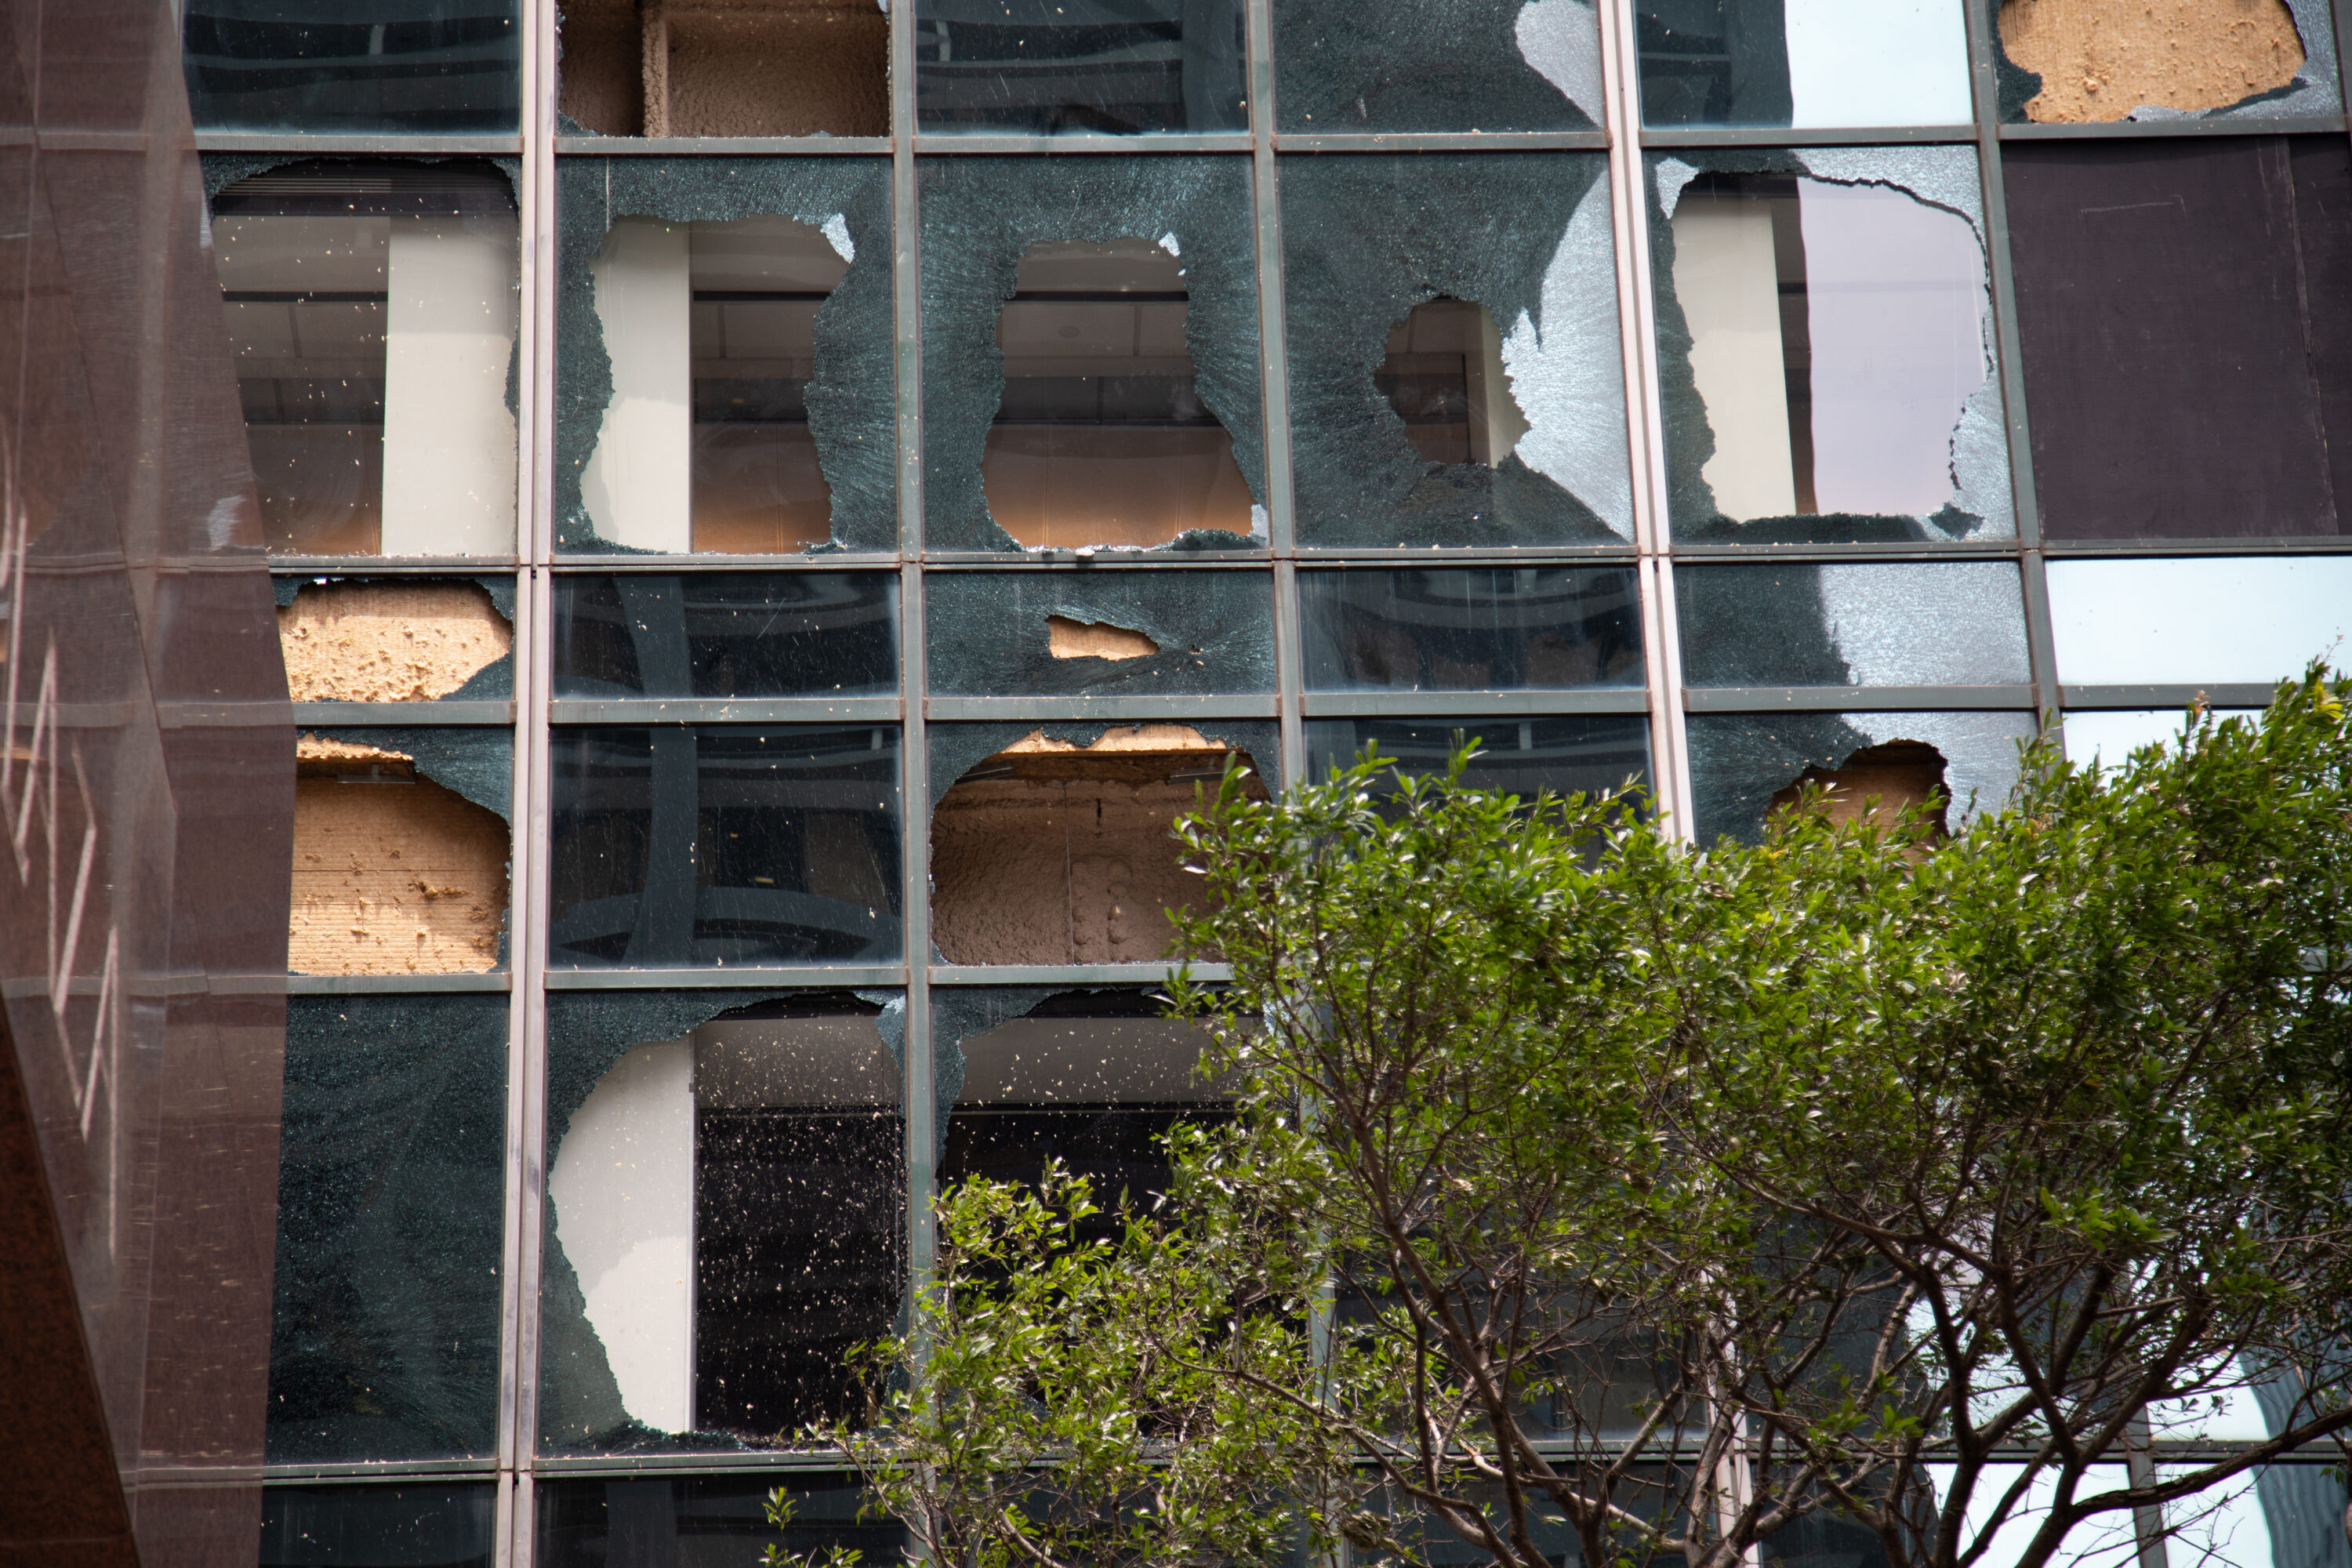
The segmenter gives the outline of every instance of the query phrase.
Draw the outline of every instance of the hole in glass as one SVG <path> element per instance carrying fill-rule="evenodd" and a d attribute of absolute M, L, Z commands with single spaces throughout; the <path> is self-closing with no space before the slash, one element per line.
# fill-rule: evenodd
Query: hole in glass
<path fill-rule="evenodd" d="M 1529 426 L 1514 398 L 1503 366 L 1501 335 L 1487 309 L 1475 302 L 1442 298 L 1418 304 L 1391 332 L 1384 359 L 1373 379 L 1400 419 L 1414 449 L 1425 461 L 1451 465 L 1476 463 L 1493 468 L 1507 457 Z"/>
<path fill-rule="evenodd" d="M 1935 746 L 1910 740 L 1896 740 L 1853 752 L 1837 770 L 1808 766 L 1797 780 L 1771 795 L 1768 813 L 1775 816 L 1795 809 L 1805 786 L 1819 785 L 1823 793 L 1819 809 L 1832 824 L 1866 822 L 1886 827 L 1904 809 L 1931 805 L 1930 829 L 1937 839 L 1948 835 L 1948 790 L 1946 785 L 1946 759 Z"/>

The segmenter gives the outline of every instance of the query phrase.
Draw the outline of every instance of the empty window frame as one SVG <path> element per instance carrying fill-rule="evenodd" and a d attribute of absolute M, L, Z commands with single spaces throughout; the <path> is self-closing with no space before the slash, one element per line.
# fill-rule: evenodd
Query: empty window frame
<path fill-rule="evenodd" d="M 396 577 L 280 575 L 274 578 L 281 652 L 292 700 L 387 702 L 512 700 L 513 692 L 512 627 L 515 585 L 510 574 L 454 579 L 404 574 Z"/>
<path fill-rule="evenodd" d="M 2012 536 L 2014 518 L 1980 230 L 1981 198 L 1973 149 L 1927 145 L 1915 148 L 1808 148 L 1788 153 L 1655 154 L 1654 247 L 1672 521 L 1678 539 L 1721 542 L 1935 542 Z"/>
<path fill-rule="evenodd" d="M 933 158 L 921 163 L 927 542 L 931 549 L 1244 547 L 1263 530 L 1261 405 L 1247 161 L 1232 157 L 1091 157 L 1042 163 L 993 157 Z"/>
<path fill-rule="evenodd" d="M 851 1414 L 852 1382 L 841 1361 L 851 1346 L 890 1331 L 904 1296 L 906 1225 L 901 1070 L 871 1005 L 828 994 L 787 997 L 729 1009 L 669 1040 L 630 1044 L 625 1035 L 664 1016 L 726 1006 L 737 993 L 687 994 L 651 998 L 573 994 L 557 1012 L 568 1027 L 552 1047 L 549 1190 L 553 1218 L 541 1303 L 548 1338 L 561 1349 L 547 1365 L 550 1437 L 570 1449 L 642 1445 L 650 1434 L 723 1433 L 756 1447 L 787 1440 L 806 1425 Z"/>
<path fill-rule="evenodd" d="M 557 532 L 560 548 L 578 552 L 780 553 L 828 546 L 887 550 L 897 540 L 887 163 L 866 159 L 656 159 L 564 160 L 559 173 L 562 225 L 558 306 Z"/>
<path fill-rule="evenodd" d="M 1745 126 L 1844 127 L 1969 124 L 1973 116 L 1963 4 L 1968 0 L 1636 0 L 1635 24 L 1643 121 L 1650 127 Z"/>
<path fill-rule="evenodd" d="M 2337 535 L 2352 527 L 2352 150 L 2336 135 L 2060 142 L 2021 145 L 2004 163 L 2025 389 L 2032 423 L 2036 487 L 2046 533 L 2065 540 L 2241 538 Z"/>
<path fill-rule="evenodd" d="M 517 319 L 517 229 L 512 190 L 502 173 L 467 163 L 301 163 L 238 180 L 213 196 L 212 231 L 266 538 L 271 551 L 301 554 L 481 555 L 512 552 L 516 515 L 516 424 L 510 404 Z"/>
<path fill-rule="evenodd" d="M 1272 13 L 1279 112 L 1285 132 L 1571 131 L 1594 128 L 1602 98 L 1596 10 L 1585 0 L 1286 0 Z"/>
<path fill-rule="evenodd" d="M 1444 719 L 1378 718 L 1310 720 L 1305 726 L 1307 778 L 1321 780 L 1333 769 L 1352 766 L 1369 747 L 1407 776 L 1443 774 L 1454 750 L 1475 741 L 1479 752 L 1464 774 L 1470 787 L 1532 797 L 1545 790 L 1560 796 L 1579 791 L 1592 794 L 1645 784 L 1650 774 L 1647 721 L 1633 715 L 1540 717 L 1504 714 Z"/>
<path fill-rule="evenodd" d="M 1246 130 L 1244 10 L 1241 0 L 915 0 L 918 123 L 924 132 L 1120 133 L 1237 132 Z"/>
<path fill-rule="evenodd" d="M 1633 531 L 1612 229 L 1602 154 L 1549 153 L 1287 156 L 1280 162 L 1297 529 L 1303 543 L 1385 547 L 1631 542 Z"/>
<path fill-rule="evenodd" d="M 1773 810 L 1786 806 L 1808 774 L 1861 768 L 1850 795 L 1889 795 L 1917 789 L 1922 768 L 1941 767 L 1941 788 L 1950 803 L 1946 826 L 1958 832 L 1976 813 L 2001 809 L 2016 779 L 2020 744 L 2037 732 L 2031 713 L 2000 711 L 1854 711 L 1790 714 L 1693 714 L 1687 721 L 1696 839 L 1706 845 L 1725 835 L 1750 843 L 1761 840 Z"/>
<path fill-rule="evenodd" d="M 1306 687 L 1311 690 L 1474 690 L 1641 685 L 1644 678 L 1637 575 L 1631 567 L 1543 567 L 1316 570 L 1298 574 Z"/>
<path fill-rule="evenodd" d="M 885 136 L 889 129 L 887 15 L 864 0 L 723 0 L 717 4 L 656 0 L 562 0 L 558 6 L 562 44 L 558 79 L 560 112 L 579 130 L 608 136 L 687 137 Z"/>
<path fill-rule="evenodd" d="M 558 966 L 726 966 L 894 961 L 901 950 L 897 729 L 667 725 L 646 727 L 563 727 L 553 735 L 550 963 Z"/>
<path fill-rule="evenodd" d="M 887 574 L 706 572 L 661 575 L 566 573 L 554 578 L 554 691 L 558 699 L 714 698 L 895 695 L 898 635 L 898 579 Z"/>
<path fill-rule="evenodd" d="M 926 588 L 931 689 L 936 695 L 1083 694 L 1093 696 L 1273 692 L 1272 580 L 1261 571 L 1090 570 L 1045 572 L 971 571 L 934 574 Z"/>
<path fill-rule="evenodd" d="M 2174 0 L 2154 5 L 2100 0 L 2069 5 L 2063 0 L 2003 0 L 1997 12 L 1994 36 L 2003 120 L 2070 123 L 2198 118 L 2270 119 L 2342 113 L 2331 9 L 2323 0 L 2246 0 L 2222 7 Z"/>
<path fill-rule="evenodd" d="M 192 0 L 183 14 L 183 64 L 194 123 L 202 131 L 364 134 L 512 132 L 518 126 L 522 23 L 519 0 L 381 0 L 343 8 L 290 5 L 282 0 Z"/>
<path fill-rule="evenodd" d="M 1685 682 L 1691 687 L 2021 685 L 2031 680 L 2019 572 L 2008 562 L 1676 565 L 1675 578 Z"/>

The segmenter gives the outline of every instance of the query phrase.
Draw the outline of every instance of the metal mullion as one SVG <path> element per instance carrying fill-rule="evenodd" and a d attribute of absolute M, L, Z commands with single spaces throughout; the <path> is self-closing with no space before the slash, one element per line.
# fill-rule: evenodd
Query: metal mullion
<path fill-rule="evenodd" d="M 555 151 L 563 155 L 623 156 L 872 156 L 887 154 L 893 150 L 890 137 L 666 137 L 572 136 L 555 137 Z"/>
<path fill-rule="evenodd" d="M 1302 650 L 1297 575 L 1297 544 L 1286 356 L 1286 320 L 1276 152 L 1276 97 L 1270 0 L 1248 0 L 1245 14 L 1263 405 L 1265 500 L 1269 545 L 1275 558 L 1274 628 L 1282 785 L 1305 779 L 1306 759 L 1301 706 Z"/>
<path fill-rule="evenodd" d="M 585 552 L 550 558 L 556 568 L 566 574 L 595 575 L 635 572 L 679 573 L 684 572 L 838 572 L 894 569 L 901 557 L 894 552 L 842 552 L 814 554 L 743 555 L 711 553 L 670 555 L 648 553 L 622 556 Z"/>
<path fill-rule="evenodd" d="M 2343 133 L 2347 126 L 2344 115 L 2323 114 L 2270 119 L 2246 117 L 2149 121 L 2105 121 L 2078 124 L 2031 122 L 2000 124 L 1998 133 L 2002 142 L 2091 139 L 2125 140 L 2191 137 Z"/>
<path fill-rule="evenodd" d="M 527 139 L 518 135 L 489 134 L 486 135 L 314 134 L 289 132 L 200 132 L 194 138 L 199 153 L 292 153 L 309 156 L 379 154 L 389 157 L 445 157 L 454 155 L 514 155 L 522 151 Z M 526 72 L 530 44 L 525 39 Z"/>
<path fill-rule="evenodd" d="M 1109 134 L 1054 134 L 916 132 L 913 150 L 923 155 L 1003 155 L 1042 154 L 1112 155 L 1241 153 L 1252 151 L 1253 138 L 1250 132 Z"/>
<path fill-rule="evenodd" d="M 1605 130 L 1588 131 L 1504 132 L 1275 132 L 1272 142 L 1278 153 L 1330 153 L 1532 152 L 1605 149 L 1609 143 Z"/>
<path fill-rule="evenodd" d="M 1958 125 L 1852 127 L 1808 127 L 1766 126 L 1643 130 L 1638 143 L 1644 148 L 1763 147 L 1770 148 L 1921 143 L 1962 143 L 1974 141 L 1978 133 L 1974 125 Z"/>

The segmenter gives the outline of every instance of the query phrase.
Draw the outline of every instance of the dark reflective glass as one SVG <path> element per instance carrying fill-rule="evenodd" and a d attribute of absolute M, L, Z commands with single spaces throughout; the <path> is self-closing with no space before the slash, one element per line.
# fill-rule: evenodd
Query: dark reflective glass
<path fill-rule="evenodd" d="M 1238 0 L 917 0 L 918 121 L 924 132 L 1097 132 L 1245 131 L 1243 8 Z"/>
<path fill-rule="evenodd" d="M 1675 584 L 1685 684 L 1696 687 L 1842 685 L 1877 686 L 2021 684 L 2030 680 L 2020 578 L 2014 564 L 1999 562 L 1958 563 L 1733 564 L 1676 567 Z"/>
<path fill-rule="evenodd" d="M 1581 0 L 1279 0 L 1272 16 L 1281 131 L 1292 132 L 1572 131 L 1590 128 L 1601 109 L 1599 29 L 1594 6 Z"/>
<path fill-rule="evenodd" d="M 1640 685 L 1644 675 L 1637 577 L 1633 568 L 1483 568 L 1318 571 L 1298 574 L 1307 687 L 1310 689 L 1453 690 Z"/>
<path fill-rule="evenodd" d="M 730 574 L 559 575 L 554 581 L 556 697 L 736 698 L 890 694 L 896 690 L 898 582 L 889 574 Z"/>
<path fill-rule="evenodd" d="M 681 727 L 561 729 L 552 741 L 553 770 L 551 963 L 562 965 L 712 965 L 891 960 L 900 952 L 898 731 L 887 726 L 843 730 Z"/>
<path fill-rule="evenodd" d="M 199 130 L 365 133 L 434 133 L 514 131 L 519 121 L 521 26 L 519 0 L 372 0 L 359 6 L 321 0 L 188 0 L 184 23 L 184 68 L 194 121 Z"/>
<path fill-rule="evenodd" d="M 264 1488 L 259 1562 L 262 1568 L 486 1568 L 494 1561 L 497 1487 L 488 1482 L 436 1485 L 405 1482 L 325 1486 L 272 1486 Z"/>
<path fill-rule="evenodd" d="M 820 1560 L 835 1546 L 858 1551 L 866 1563 L 879 1564 L 898 1561 L 905 1533 L 894 1521 L 860 1518 L 864 1489 L 854 1478 L 781 1472 L 680 1477 L 541 1480 L 537 1487 L 537 1563 L 541 1568 L 668 1568 L 679 1564 L 757 1564 L 767 1545 L 779 1542 L 792 1556 Z M 780 1535 L 766 1521 L 764 1499 L 780 1483 L 797 1502 L 793 1524 Z"/>
<path fill-rule="evenodd" d="M 1477 739 L 1482 752 L 1466 771 L 1466 781 L 1475 787 L 1530 796 L 1538 791 L 1594 793 L 1647 781 L 1647 721 L 1633 714 L 1535 718 L 1502 715 L 1444 720 L 1366 719 L 1311 721 L 1305 726 L 1308 778 L 1321 780 L 1332 768 L 1351 765 L 1361 748 L 1376 742 L 1380 754 L 1408 774 L 1443 773 L 1452 751 L 1465 739 Z"/>

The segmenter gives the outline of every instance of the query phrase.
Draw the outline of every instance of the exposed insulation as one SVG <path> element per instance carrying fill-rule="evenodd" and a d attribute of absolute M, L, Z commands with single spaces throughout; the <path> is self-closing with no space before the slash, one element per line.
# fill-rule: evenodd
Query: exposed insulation
<path fill-rule="evenodd" d="M 609 135 L 728 136 L 884 135 L 888 132 L 887 16 L 867 0 L 706 0 L 639 5 L 633 0 L 572 0 L 563 5 L 560 103 L 563 113 L 593 132 Z"/>
<path fill-rule="evenodd" d="M 1147 963 L 1166 957 L 1174 936 L 1164 911 L 1186 904 L 1199 884 L 1183 870 L 1179 847 L 1169 835 L 1177 816 L 1196 807 L 1199 788 L 1223 771 L 1231 749 L 1187 726 L 1153 724 L 1112 730 L 1087 748 L 1034 732 L 985 760 L 948 791 L 934 818 L 932 860 L 934 940 L 947 961 L 968 963 Z"/>
<path fill-rule="evenodd" d="M 277 612 L 289 690 L 294 700 L 408 701 L 442 698 L 462 688 L 476 673 L 510 653 L 513 630 L 484 588 L 473 584 L 432 583 L 414 584 L 373 582 L 304 585 L 292 604 Z"/>
<path fill-rule="evenodd" d="M 2042 90 L 2024 106 L 2029 120 L 2048 122 L 2114 121 L 2127 118 L 2142 105 L 2188 111 L 2222 109 L 2290 85 L 2305 61 L 2305 49 L 2284 0 L 2006 0 L 1999 14 L 2001 44 L 2011 61 L 2042 77 Z"/>
<path fill-rule="evenodd" d="M 1796 782 L 1771 795 L 1769 810 L 1774 815 L 1794 807 L 1804 786 L 1817 784 L 1824 793 L 1820 805 L 1830 823 L 1841 825 L 1865 821 L 1884 826 L 1891 826 L 1904 809 L 1937 800 L 1930 819 L 1933 835 L 1941 837 L 1947 833 L 1946 759 L 1934 746 L 1913 741 L 1898 740 L 1854 752 L 1838 770 L 1808 767 Z"/>
<path fill-rule="evenodd" d="M 1085 658 L 1120 659 L 1152 657 L 1160 653 L 1159 644 L 1141 632 L 1108 623 L 1086 622 L 1054 615 L 1047 619 L 1050 655 L 1056 659 Z"/>
<path fill-rule="evenodd" d="M 416 774 L 412 756 L 378 747 L 306 735 L 299 742 L 289 963 L 296 973 L 477 973 L 495 968 L 507 893 L 508 832 L 498 816 Z"/>

